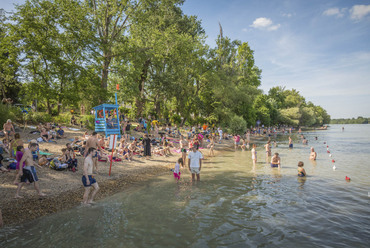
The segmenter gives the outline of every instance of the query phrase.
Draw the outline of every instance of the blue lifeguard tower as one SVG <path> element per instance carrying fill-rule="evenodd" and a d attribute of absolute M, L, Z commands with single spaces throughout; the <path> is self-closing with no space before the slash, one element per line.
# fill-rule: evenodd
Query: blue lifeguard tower
<path fill-rule="evenodd" d="M 119 106 L 117 103 L 117 93 L 115 96 L 116 104 L 102 104 L 93 108 L 95 111 L 95 131 L 98 132 L 105 132 L 105 137 L 107 137 L 114 134 L 118 135 L 118 139 L 119 138 L 121 137 L 118 110 Z"/>

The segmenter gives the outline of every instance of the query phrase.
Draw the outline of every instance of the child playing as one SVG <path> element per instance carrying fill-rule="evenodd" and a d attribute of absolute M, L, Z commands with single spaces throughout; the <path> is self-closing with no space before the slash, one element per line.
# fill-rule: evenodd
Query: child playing
<path fill-rule="evenodd" d="M 181 174 L 180 169 L 180 163 L 183 168 L 183 159 L 181 158 L 180 157 L 176 163 L 175 168 L 173 172 L 173 174 L 176 181 L 177 178 L 177 183 L 180 179 Z"/>
<path fill-rule="evenodd" d="M 273 157 L 271 159 L 271 167 L 276 167 L 280 168 L 281 167 L 280 162 L 280 158 L 278 153 L 275 153 Z"/>
<path fill-rule="evenodd" d="M 209 152 L 209 156 L 214 156 L 214 150 L 215 142 L 215 138 L 216 137 L 212 136 L 210 141 L 209 148 L 210 149 Z"/>
<path fill-rule="evenodd" d="M 299 161 L 298 164 L 298 176 L 301 177 L 305 177 L 306 175 L 305 169 L 303 168 L 304 164 L 302 161 Z"/>

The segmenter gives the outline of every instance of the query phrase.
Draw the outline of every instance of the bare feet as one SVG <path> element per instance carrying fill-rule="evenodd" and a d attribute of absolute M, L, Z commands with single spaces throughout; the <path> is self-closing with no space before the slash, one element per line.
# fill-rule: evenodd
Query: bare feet
<path fill-rule="evenodd" d="M 17 199 L 23 198 L 23 197 L 19 195 L 15 195 L 14 198 Z"/>
<path fill-rule="evenodd" d="M 39 196 L 42 197 L 48 196 L 47 195 L 43 193 L 39 193 Z"/>
<path fill-rule="evenodd" d="M 15 181 L 14 182 L 13 184 L 15 185 L 18 185 L 19 183 Z"/>

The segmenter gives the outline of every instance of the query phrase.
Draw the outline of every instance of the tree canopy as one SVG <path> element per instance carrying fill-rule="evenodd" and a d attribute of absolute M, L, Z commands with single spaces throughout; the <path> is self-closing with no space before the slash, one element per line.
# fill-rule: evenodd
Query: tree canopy
<path fill-rule="evenodd" d="M 272 87 L 266 95 L 260 88 L 262 71 L 255 63 L 253 50 L 246 41 L 232 40 L 224 35 L 220 23 L 220 33 L 213 48 L 205 43 L 206 34 L 199 19 L 195 16 L 184 15 L 181 8 L 182 0 L 28 0 L 23 4 L 18 6 L 14 14 L 1 16 L 0 35 L 0 69 L 1 93 L 4 98 L 11 97 L 16 101 L 29 104 L 37 102 L 37 110 L 45 110 L 50 114 L 57 115 L 64 109 L 77 108 L 82 104 L 88 108 L 104 102 L 113 102 L 117 83 L 120 88 L 118 95 L 119 103 L 123 103 L 123 111 L 132 118 L 149 115 L 181 124 L 189 124 L 205 122 L 227 126 L 239 131 L 247 127 L 255 126 L 257 120 L 266 125 L 276 125 L 280 124 L 314 126 L 322 125 L 330 122 L 330 117 L 323 108 L 305 100 L 296 89 L 288 90 L 280 86 Z"/>

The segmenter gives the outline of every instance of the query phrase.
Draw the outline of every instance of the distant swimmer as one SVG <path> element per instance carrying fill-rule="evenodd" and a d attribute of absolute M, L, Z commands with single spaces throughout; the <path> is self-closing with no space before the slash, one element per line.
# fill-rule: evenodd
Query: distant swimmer
<path fill-rule="evenodd" d="M 344 127 L 342 127 L 342 131 L 344 131 Z"/>
<path fill-rule="evenodd" d="M 306 175 L 306 173 L 303 167 L 304 165 L 305 164 L 301 161 L 299 161 L 298 164 L 298 176 L 301 177 L 305 177 Z"/>
<path fill-rule="evenodd" d="M 307 145 L 308 143 L 308 141 L 304 136 L 302 142 L 303 145 Z"/>
<path fill-rule="evenodd" d="M 312 160 L 316 160 L 317 156 L 317 153 L 315 152 L 314 147 L 311 147 L 311 149 L 310 158 L 308 159 Z"/>
<path fill-rule="evenodd" d="M 279 154 L 277 153 L 275 153 L 273 157 L 271 159 L 271 167 L 276 167 L 280 168 L 281 167 Z"/>
<path fill-rule="evenodd" d="M 289 135 L 289 148 L 293 148 L 293 143 L 291 138 Z"/>

